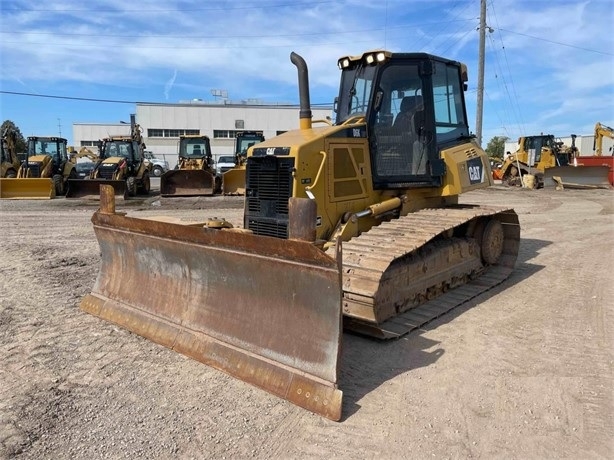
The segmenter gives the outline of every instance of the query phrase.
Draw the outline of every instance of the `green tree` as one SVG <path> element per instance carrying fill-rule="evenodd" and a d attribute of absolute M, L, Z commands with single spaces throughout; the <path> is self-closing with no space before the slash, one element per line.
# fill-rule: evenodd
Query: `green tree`
<path fill-rule="evenodd" d="M 0 127 L 0 132 L 3 136 L 7 129 L 11 129 L 15 132 L 16 138 L 16 152 L 25 152 L 27 147 L 26 141 L 19 128 L 15 124 L 15 123 L 10 120 L 5 120 Z"/>
<path fill-rule="evenodd" d="M 494 157 L 503 159 L 505 151 L 505 142 L 510 138 L 503 136 L 494 136 L 488 143 L 485 150 L 490 157 Z"/>

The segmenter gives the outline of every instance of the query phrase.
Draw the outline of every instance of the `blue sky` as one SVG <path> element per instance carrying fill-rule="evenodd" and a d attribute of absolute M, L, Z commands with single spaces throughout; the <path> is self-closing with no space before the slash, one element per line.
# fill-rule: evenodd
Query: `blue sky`
<path fill-rule="evenodd" d="M 0 118 L 13 120 L 24 136 L 61 134 L 72 142 L 72 123 L 115 123 L 128 120 L 136 102 L 177 102 L 197 98 L 213 102 L 212 89 L 224 89 L 231 101 L 254 99 L 270 103 L 298 103 L 297 72 L 288 57 L 292 50 L 303 56 L 308 64 L 312 103 L 330 104 L 337 94 L 339 71 L 336 65 L 338 57 L 381 48 L 399 52 L 428 52 L 467 63 L 469 71 L 469 89 L 466 95 L 470 127 L 475 133 L 480 0 L 262 0 L 248 1 L 154 0 L 145 1 L 105 0 L 0 0 Z M 611 0 L 578 1 L 556 0 L 488 0 L 486 50 L 483 132 L 484 145 L 495 135 L 509 138 L 546 132 L 562 137 L 572 134 L 591 134 L 596 121 L 614 127 L 614 9 Z"/>

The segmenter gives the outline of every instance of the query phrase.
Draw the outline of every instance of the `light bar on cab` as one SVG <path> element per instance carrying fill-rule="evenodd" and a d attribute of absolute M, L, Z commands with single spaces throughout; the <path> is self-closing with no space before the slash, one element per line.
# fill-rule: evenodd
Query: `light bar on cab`
<path fill-rule="evenodd" d="M 361 63 L 368 65 L 380 64 L 386 61 L 391 55 L 391 53 L 387 51 L 370 51 L 372 52 L 367 52 L 359 56 L 344 56 L 338 60 L 338 67 L 343 70 L 353 67 Z"/>

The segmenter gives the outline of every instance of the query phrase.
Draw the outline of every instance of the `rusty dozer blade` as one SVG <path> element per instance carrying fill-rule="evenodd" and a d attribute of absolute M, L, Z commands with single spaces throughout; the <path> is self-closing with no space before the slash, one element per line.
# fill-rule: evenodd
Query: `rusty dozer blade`
<path fill-rule="evenodd" d="M 160 193 L 162 197 L 173 196 L 199 196 L 214 195 L 216 187 L 215 175 L 207 171 L 201 170 L 172 170 L 166 172 L 161 176 L 160 187 Z"/>
<path fill-rule="evenodd" d="M 246 172 L 245 167 L 240 167 L 229 170 L 222 175 L 222 191 L 224 195 L 245 195 L 246 179 L 245 180 L 246 175 L 245 174 Z"/>
<path fill-rule="evenodd" d="M 52 178 L 0 178 L 0 199 L 51 199 L 55 197 L 55 187 Z"/>
<path fill-rule="evenodd" d="M 609 170 L 609 166 L 556 166 L 558 167 L 546 168 L 544 174 L 544 187 L 570 188 L 579 189 L 612 188 L 608 178 Z"/>
<path fill-rule="evenodd" d="M 66 198 L 72 198 L 96 200 L 100 199 L 100 187 L 103 185 L 108 185 L 113 188 L 116 199 L 127 199 L 128 193 L 126 185 L 126 181 L 122 180 L 90 179 L 69 179 L 66 194 Z"/>
<path fill-rule="evenodd" d="M 338 363 L 342 330 L 341 295 L 341 275 L 338 262 L 311 244 L 224 230 L 215 230 L 199 226 L 133 218 L 114 212 L 114 195 L 104 187 L 101 191 L 101 207 L 91 218 L 101 251 L 101 267 L 92 292 L 83 299 L 80 306 L 83 310 L 124 327 L 133 332 L 227 373 L 313 412 L 334 420 L 340 420 L 342 393 L 337 387 Z"/>

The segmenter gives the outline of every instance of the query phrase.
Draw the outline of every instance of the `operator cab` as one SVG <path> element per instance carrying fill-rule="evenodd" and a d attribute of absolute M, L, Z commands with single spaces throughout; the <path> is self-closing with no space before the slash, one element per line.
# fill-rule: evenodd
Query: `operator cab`
<path fill-rule="evenodd" d="M 343 57 L 337 62 L 342 71 L 339 95 L 335 101 L 336 125 L 343 124 L 356 117 L 364 117 L 371 156 L 374 189 L 382 189 L 432 186 L 440 186 L 446 169 L 439 155 L 440 149 L 466 142 L 470 137 L 463 93 L 465 89 L 466 69 L 461 63 L 423 53 L 392 53 L 384 51 L 377 51 L 354 57 Z"/>
<path fill-rule="evenodd" d="M 51 157 L 53 163 L 52 174 L 56 174 L 61 173 L 64 165 L 68 160 L 67 147 L 67 140 L 59 137 L 28 137 L 27 142 L 27 158 L 40 155 Z M 40 170 L 41 164 L 27 160 L 27 166 L 33 177 L 40 177 Z"/>
<path fill-rule="evenodd" d="M 211 151 L 209 138 L 205 136 L 202 137 L 192 138 L 183 138 L 180 140 L 179 151 L 179 158 L 198 159 L 206 158 L 208 166 L 213 163 Z"/>

